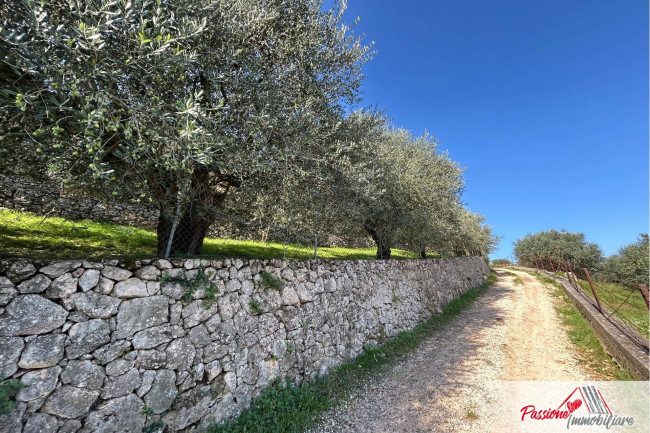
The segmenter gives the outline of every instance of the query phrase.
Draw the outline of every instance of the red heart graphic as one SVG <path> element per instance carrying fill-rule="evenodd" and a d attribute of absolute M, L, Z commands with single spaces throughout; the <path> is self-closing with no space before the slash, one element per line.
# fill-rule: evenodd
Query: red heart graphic
<path fill-rule="evenodd" d="M 567 404 L 567 408 L 570 414 L 571 413 L 572 413 L 579 408 L 582 404 L 582 400 L 578 399 L 570 403 L 569 401 Z"/>

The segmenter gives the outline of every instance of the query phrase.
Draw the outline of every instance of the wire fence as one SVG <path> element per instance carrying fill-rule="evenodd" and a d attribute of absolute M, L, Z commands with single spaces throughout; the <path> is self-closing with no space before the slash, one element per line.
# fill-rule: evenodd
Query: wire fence
<path fill-rule="evenodd" d="M 571 285 L 579 294 L 593 302 L 601 314 L 606 318 L 633 342 L 647 352 L 649 348 L 648 340 L 650 324 L 650 305 L 647 285 L 625 282 L 599 272 L 591 272 L 586 268 L 573 267 L 567 260 L 560 261 L 537 256 L 530 258 L 525 258 L 524 261 L 533 264 L 535 268 L 552 273 L 556 276 L 565 277 Z"/>
<path fill-rule="evenodd" d="M 200 197 L 201 191 L 192 190 L 191 186 L 178 192 L 178 200 L 165 207 L 149 204 L 122 201 L 108 202 L 94 197 L 70 194 L 45 183 L 0 175 L 0 259 L 15 258 L 46 260 L 65 259 L 133 259 L 157 257 L 241 257 L 295 259 L 376 259 L 377 245 L 361 228 L 355 232 L 333 232 L 328 229 L 328 222 L 318 215 L 298 215 L 281 196 L 275 199 L 270 194 L 266 204 L 255 203 L 256 213 L 249 212 L 245 200 L 230 207 L 198 200 L 204 208 L 195 213 L 189 204 L 191 195 Z M 426 254 L 429 258 L 452 257 L 460 254 L 453 244 L 437 248 L 428 248 Z M 419 258 L 420 251 L 401 245 L 393 248 L 391 258 Z M 210 217 L 209 223 L 201 218 L 207 213 Z M 174 249 L 194 252 L 177 254 Z"/>

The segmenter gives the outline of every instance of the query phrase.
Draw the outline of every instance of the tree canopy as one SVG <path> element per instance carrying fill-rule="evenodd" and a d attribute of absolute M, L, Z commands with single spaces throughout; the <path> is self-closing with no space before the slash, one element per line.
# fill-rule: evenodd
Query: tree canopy
<path fill-rule="evenodd" d="M 280 230 L 313 237 L 314 242 L 332 235 L 352 243 L 370 238 L 377 244 L 379 258 L 389 258 L 391 247 L 405 247 L 426 256 L 427 251 L 453 251 L 459 254 L 488 254 L 497 240 L 481 216 L 462 208 L 463 171 L 428 134 L 416 138 L 411 132 L 391 127 L 386 115 L 376 110 L 349 110 L 357 105 L 363 66 L 373 54 L 343 21 L 344 1 L 327 10 L 320 0 L 189 0 L 183 1 L 139 0 L 47 1 L 13 0 L 0 4 L 0 167 L 4 172 L 38 176 L 87 194 L 113 199 L 150 203 L 159 208 L 158 253 L 199 254 L 206 234 L 214 224 L 243 224 L 265 237 Z"/>
<path fill-rule="evenodd" d="M 531 234 L 519 239 L 514 243 L 514 254 L 520 264 L 527 266 L 535 266 L 535 258 L 546 260 L 550 259 L 556 262 L 565 260 L 575 268 L 587 268 L 591 270 L 598 270 L 603 259 L 602 251 L 597 244 L 588 242 L 583 233 L 571 233 L 564 230 L 559 231 L 554 229 Z"/>
<path fill-rule="evenodd" d="M 196 254 L 211 220 L 210 214 L 217 212 L 230 188 L 321 155 L 323 140 L 335 130 L 343 115 L 342 103 L 356 101 L 362 66 L 370 52 L 342 21 L 343 7 L 323 12 L 320 1 L 302 0 L 251 1 L 190 0 L 181 2 L 96 0 L 91 2 L 26 0 L 3 3 L 1 31 L 3 54 L 0 99 L 4 160 L 8 165 L 27 154 L 43 155 L 44 166 L 65 182 L 73 184 L 101 182 L 112 194 L 156 202 L 162 210 L 158 233 L 163 247 L 172 227 L 173 213 L 181 206 L 180 230 L 185 230 L 174 250 Z"/>
<path fill-rule="evenodd" d="M 650 253 L 649 242 L 649 238 L 647 233 L 641 233 L 638 237 L 637 241 L 619 249 L 618 253 L 611 256 L 606 259 L 603 265 L 603 273 L 624 282 L 648 285 L 650 268 L 649 257 Z"/>

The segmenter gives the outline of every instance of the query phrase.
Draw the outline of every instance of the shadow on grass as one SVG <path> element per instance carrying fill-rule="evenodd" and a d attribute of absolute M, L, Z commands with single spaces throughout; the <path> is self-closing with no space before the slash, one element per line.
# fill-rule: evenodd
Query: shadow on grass
<path fill-rule="evenodd" d="M 107 258 L 111 257 L 132 258 L 155 257 L 157 244 L 156 232 L 152 231 L 109 223 L 100 223 L 86 220 L 80 221 L 72 221 L 56 217 L 45 218 L 31 213 L 8 210 L 0 210 L 0 256 L 12 256 L 28 258 L 58 259 L 69 258 Z M 205 238 L 202 257 L 233 257 L 266 259 L 279 258 L 306 260 L 314 258 L 313 246 L 295 244 L 269 243 L 212 238 Z M 318 259 L 353 259 L 370 260 L 376 258 L 376 250 L 372 248 L 344 248 L 322 247 L 318 249 Z M 417 258 L 416 254 L 409 251 L 394 249 L 392 259 Z"/>

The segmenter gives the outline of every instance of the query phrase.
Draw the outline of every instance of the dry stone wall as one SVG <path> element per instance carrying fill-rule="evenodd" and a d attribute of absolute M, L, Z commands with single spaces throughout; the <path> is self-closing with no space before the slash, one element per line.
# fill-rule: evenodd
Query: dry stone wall
<path fill-rule="evenodd" d="M 148 426 L 164 425 L 167 431 L 199 431 L 205 426 L 237 415 L 273 380 L 289 376 L 296 382 L 328 373 L 331 368 L 358 355 L 365 345 L 379 343 L 403 330 L 410 329 L 471 287 L 484 283 L 489 270 L 482 257 L 433 260 L 350 261 L 210 260 L 145 260 L 125 265 L 116 261 L 92 262 L 80 260 L 38 264 L 21 260 L 0 262 L 0 374 L 20 381 L 25 387 L 16 395 L 17 405 L 10 414 L 0 417 L 0 432 L 137 432 Z M 213 290 L 218 289 L 216 300 L 210 301 Z"/>

